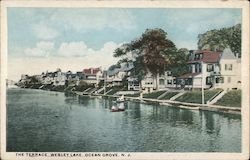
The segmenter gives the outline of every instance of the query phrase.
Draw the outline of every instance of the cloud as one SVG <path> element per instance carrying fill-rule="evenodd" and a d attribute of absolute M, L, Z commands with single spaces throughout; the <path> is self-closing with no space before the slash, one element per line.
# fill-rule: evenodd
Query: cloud
<path fill-rule="evenodd" d="M 120 46 L 120 44 L 117 44 L 111 41 L 104 44 L 103 47 L 98 50 L 94 50 L 94 49 L 88 47 L 83 41 L 78 41 L 80 42 L 68 42 L 70 43 L 63 42 L 58 49 L 56 56 L 61 57 L 70 58 L 77 57 L 81 58 L 84 57 L 84 59 L 82 61 L 83 64 L 88 64 L 88 66 L 99 66 L 108 67 L 113 64 L 117 62 L 117 59 L 113 57 L 113 53 L 116 48 Z"/>
<path fill-rule="evenodd" d="M 87 53 L 93 51 L 90 49 L 88 49 L 87 45 L 82 41 L 78 42 L 71 42 L 69 43 L 63 42 L 60 46 L 58 50 L 58 54 L 57 55 L 59 56 L 70 57 L 74 56 L 72 57 L 78 57 L 85 56 Z"/>
<path fill-rule="evenodd" d="M 70 12 L 66 12 L 65 10 L 57 10 L 51 15 L 49 19 L 52 23 L 56 23 L 57 25 L 66 24 L 68 25 L 61 26 L 68 30 L 73 30 L 79 32 L 79 31 L 83 31 L 87 29 L 95 30 L 99 30 L 107 28 L 110 28 L 118 31 L 127 30 L 132 30 L 136 28 L 136 20 L 132 13 L 126 10 L 113 10 L 111 11 L 94 9 L 82 10 L 77 10 L 77 9 Z"/>
<path fill-rule="evenodd" d="M 32 29 L 37 37 L 37 38 L 45 40 L 53 39 L 57 37 L 59 34 L 59 32 L 52 28 L 42 22 L 41 22 L 37 24 L 34 24 L 32 27 Z"/>
<path fill-rule="evenodd" d="M 54 48 L 54 43 L 52 42 L 48 42 L 40 41 L 42 42 L 38 42 L 34 48 L 28 48 L 24 50 L 24 52 L 27 56 L 38 57 L 48 57 L 52 52 Z"/>

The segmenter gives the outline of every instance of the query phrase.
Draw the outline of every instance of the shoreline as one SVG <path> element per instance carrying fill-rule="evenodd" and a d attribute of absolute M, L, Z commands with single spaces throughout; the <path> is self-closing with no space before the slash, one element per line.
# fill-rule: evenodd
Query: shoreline
<path fill-rule="evenodd" d="M 215 105 L 204 104 L 192 103 L 183 102 L 177 101 L 165 100 L 153 99 L 147 98 L 133 97 L 129 97 L 125 95 L 124 96 L 124 97 L 126 100 L 135 101 L 142 103 L 157 103 L 155 104 L 171 107 L 176 107 L 184 109 L 193 110 L 201 110 L 206 111 L 219 112 L 224 113 L 241 115 L 241 108 L 239 107 L 231 107 Z M 105 97 L 114 98 L 118 98 L 121 96 L 113 95 L 97 94 L 93 93 L 91 94 L 87 94 L 82 92 L 76 91 L 72 91 L 68 93 L 70 93 L 81 96 L 96 97 Z M 55 91 L 39 89 L 25 88 L 20 88 L 23 89 L 27 89 L 45 91 L 53 92 L 66 93 L 63 91 Z M 12 88 L 14 89 L 16 89 L 17 88 Z M 11 88 L 7 88 L 10 89 L 12 89 Z"/>
<path fill-rule="evenodd" d="M 194 110 L 198 110 L 209 111 L 226 113 L 233 114 L 241 115 L 241 108 L 239 107 L 231 107 L 215 105 L 204 104 L 191 103 L 175 101 L 167 100 L 162 100 L 146 98 L 133 97 L 129 97 L 125 95 L 124 94 L 124 98 L 128 100 L 137 101 L 141 103 L 157 103 L 158 105 L 169 106 L 171 107 L 172 106 L 184 109 Z M 75 91 L 76 92 L 71 92 L 73 93 L 80 96 L 89 96 L 89 97 L 93 96 L 110 97 L 115 98 L 119 98 L 120 96 L 113 95 L 95 94 L 83 94 L 83 92 L 79 92 Z"/>

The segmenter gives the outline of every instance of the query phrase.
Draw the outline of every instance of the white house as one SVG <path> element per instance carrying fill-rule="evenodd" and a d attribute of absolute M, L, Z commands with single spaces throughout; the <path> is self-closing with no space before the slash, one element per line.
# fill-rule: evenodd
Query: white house
<path fill-rule="evenodd" d="M 54 73 L 53 85 L 57 86 L 64 85 L 65 85 L 65 83 L 67 79 L 66 74 L 60 71 L 62 70 L 59 69 L 55 72 Z"/>
<path fill-rule="evenodd" d="M 142 81 L 141 83 L 142 91 L 146 93 L 153 92 L 153 91 L 158 89 L 159 90 L 163 90 L 168 88 L 172 88 L 176 86 L 176 78 L 172 76 L 172 72 L 170 71 L 166 71 L 162 74 L 157 76 L 153 76 L 150 72 L 146 74 L 146 75 Z"/>
<path fill-rule="evenodd" d="M 185 74 L 179 77 L 182 81 L 182 85 L 186 88 L 192 89 L 209 88 L 213 87 L 213 75 L 219 71 L 219 61 L 221 53 L 222 52 L 216 52 L 205 50 L 200 50 L 196 51 L 191 51 L 189 57 L 188 66 L 188 73 Z"/>
<path fill-rule="evenodd" d="M 226 48 L 222 53 L 219 63 L 219 73 L 215 75 L 214 80 L 214 86 L 215 88 L 230 89 L 237 89 L 241 88 L 241 59 L 235 56 L 232 51 L 228 48 Z"/>
<path fill-rule="evenodd" d="M 178 78 L 182 80 L 183 87 L 191 89 L 198 89 L 202 88 L 202 87 L 206 89 L 213 88 L 220 88 L 227 89 L 238 88 L 240 81 L 240 75 L 238 75 L 237 71 L 240 67 L 240 60 L 236 58 L 230 49 L 226 49 L 222 52 L 217 52 L 205 50 L 197 51 L 191 51 L 189 57 L 188 66 L 188 73 L 184 74 Z"/>
<path fill-rule="evenodd" d="M 125 76 L 126 76 L 127 72 L 123 71 L 125 70 L 118 69 L 116 69 L 110 72 L 108 72 L 107 78 L 107 82 L 111 84 L 113 86 L 120 86 L 122 85 L 122 81 Z"/>
<path fill-rule="evenodd" d="M 139 82 L 137 78 L 129 77 L 127 78 L 128 84 L 128 90 L 139 91 L 140 90 L 140 86 Z"/>

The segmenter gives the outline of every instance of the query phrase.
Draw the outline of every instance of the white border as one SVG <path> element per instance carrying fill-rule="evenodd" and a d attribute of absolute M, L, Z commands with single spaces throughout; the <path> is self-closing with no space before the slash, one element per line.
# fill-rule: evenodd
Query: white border
<path fill-rule="evenodd" d="M 1 109 L 1 159 L 41 159 L 40 157 L 35 158 L 25 157 L 16 157 L 14 152 L 6 152 L 6 89 L 5 80 L 7 77 L 7 7 L 50 7 L 79 8 L 79 7 L 86 8 L 93 8 L 97 7 L 108 8 L 116 7 L 123 8 L 189 8 L 242 8 L 242 78 L 242 92 L 243 96 L 242 103 L 242 153 L 207 153 L 203 152 L 199 153 L 163 153 L 141 152 L 131 153 L 132 156 L 128 158 L 92 157 L 88 157 L 84 159 L 88 159 L 151 159 L 219 159 L 235 160 L 238 159 L 248 159 L 249 155 L 249 82 L 249 3 L 245 1 L 201 1 L 153 1 L 2 1 L 1 4 L 1 82 L 1 91 L 0 95 Z M 44 157 L 43 159 L 68 159 L 64 157 L 58 157 L 54 158 L 50 157 Z M 74 157 L 69 159 L 78 159 L 80 158 Z"/>

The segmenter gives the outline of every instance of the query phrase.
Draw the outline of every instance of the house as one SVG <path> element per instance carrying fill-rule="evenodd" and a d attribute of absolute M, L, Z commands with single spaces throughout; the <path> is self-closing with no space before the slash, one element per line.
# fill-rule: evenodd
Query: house
<path fill-rule="evenodd" d="M 113 70 L 109 70 L 107 71 L 107 75 L 106 82 L 112 86 L 122 86 L 123 84 L 123 80 L 127 74 L 128 70 L 129 69 L 124 67 L 122 68 L 117 68 Z"/>
<path fill-rule="evenodd" d="M 61 71 L 61 69 L 57 69 L 56 73 L 55 71 L 54 74 L 53 85 L 57 86 L 61 86 L 66 84 L 65 83 L 67 79 L 66 74 Z"/>
<path fill-rule="evenodd" d="M 128 90 L 139 91 L 140 89 L 140 84 L 137 78 L 129 77 L 127 78 L 128 84 Z"/>
<path fill-rule="evenodd" d="M 231 89 L 237 89 L 241 88 L 241 59 L 235 56 L 232 51 L 228 48 L 226 48 L 222 53 L 219 64 L 219 72 L 216 72 L 215 76 L 214 74 L 214 80 L 213 85 L 214 83 L 214 88 Z"/>
<path fill-rule="evenodd" d="M 201 89 L 202 87 L 206 89 L 213 88 L 220 88 L 227 89 L 238 88 L 238 81 L 240 81 L 239 76 L 236 69 L 240 68 L 239 61 L 234 55 L 230 49 L 226 48 L 223 52 L 203 50 L 194 51 L 190 51 L 188 63 L 187 68 L 188 72 L 180 77 L 182 86 L 187 89 Z M 225 81 L 226 78 L 226 83 Z"/>
<path fill-rule="evenodd" d="M 101 67 L 97 68 L 91 68 L 83 69 L 82 75 L 83 81 L 85 81 L 87 83 L 91 84 L 98 85 L 98 84 L 100 81 L 102 77 L 102 72 Z"/>
<path fill-rule="evenodd" d="M 155 90 L 163 90 L 169 88 L 174 88 L 176 85 L 176 78 L 174 77 L 173 76 L 171 71 L 166 71 L 162 74 L 158 74 L 157 76 L 153 76 L 152 73 L 147 73 L 143 80 L 141 82 L 142 91 L 146 93 L 149 93 L 154 91 Z"/>
<path fill-rule="evenodd" d="M 50 84 L 54 83 L 54 79 L 55 73 L 53 72 L 49 72 L 47 71 L 44 76 L 43 79 L 43 84 Z"/>
<path fill-rule="evenodd" d="M 200 88 L 210 88 L 212 87 L 212 77 L 214 73 L 215 72 L 219 72 L 219 61 L 221 53 L 222 52 L 216 52 L 205 50 L 200 50 L 196 51 L 190 51 L 188 63 L 187 61 L 187 73 L 179 77 L 182 81 L 182 83 L 183 87 L 191 89 Z"/>

